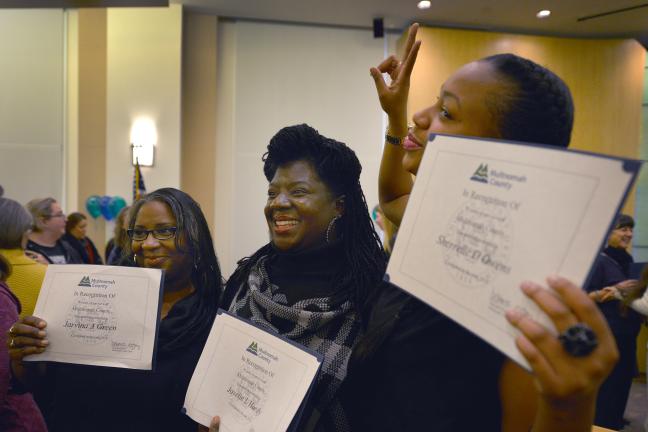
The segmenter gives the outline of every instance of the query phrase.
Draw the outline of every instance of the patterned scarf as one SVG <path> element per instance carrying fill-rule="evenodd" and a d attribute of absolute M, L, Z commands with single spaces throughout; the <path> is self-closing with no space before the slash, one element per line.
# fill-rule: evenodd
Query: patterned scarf
<path fill-rule="evenodd" d="M 288 307 L 285 295 L 279 292 L 279 288 L 270 282 L 265 267 L 267 257 L 263 256 L 252 266 L 247 280 L 242 283 L 229 309 L 235 315 L 248 319 L 262 328 L 279 334 L 314 350 L 323 355 L 322 367 L 316 379 L 316 384 L 308 403 L 314 411 L 305 413 L 305 420 L 310 416 L 316 420 L 306 422 L 311 426 L 317 422 L 319 429 L 342 431 L 350 429 L 347 418 L 341 405 L 337 399 L 336 394 L 347 373 L 347 366 L 352 349 L 360 335 L 361 329 L 350 300 L 335 304 L 329 297 L 304 299 Z M 305 286 L 304 293 L 309 289 Z"/>

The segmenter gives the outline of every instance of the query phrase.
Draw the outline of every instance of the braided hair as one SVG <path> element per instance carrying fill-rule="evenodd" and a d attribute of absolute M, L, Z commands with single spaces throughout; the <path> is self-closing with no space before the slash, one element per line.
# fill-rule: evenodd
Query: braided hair
<path fill-rule="evenodd" d="M 307 161 L 312 165 L 320 178 L 336 197 L 344 195 L 344 214 L 336 223 L 336 230 L 340 234 L 345 264 L 342 273 L 334 276 L 332 281 L 335 286 L 351 287 L 351 299 L 356 309 L 360 313 L 368 297 L 381 281 L 386 267 L 386 259 L 380 241 L 370 217 L 365 197 L 360 184 L 361 165 L 353 150 L 342 143 L 323 136 L 315 129 L 305 124 L 284 127 L 272 138 L 263 157 L 265 178 L 270 182 L 279 167 L 298 161 Z M 240 261 L 237 269 L 228 282 L 228 288 L 231 283 L 240 284 L 252 266 L 260 257 L 273 254 L 272 244 L 267 244 L 251 256 Z"/>
<path fill-rule="evenodd" d="M 564 147 L 569 145 L 573 125 L 574 109 L 570 90 L 561 78 L 548 69 L 530 60 L 509 53 L 490 56 L 481 60 L 491 64 L 513 87 L 503 98 L 501 93 L 491 95 L 486 102 L 490 110 L 497 119 L 501 136 L 505 139 Z"/>

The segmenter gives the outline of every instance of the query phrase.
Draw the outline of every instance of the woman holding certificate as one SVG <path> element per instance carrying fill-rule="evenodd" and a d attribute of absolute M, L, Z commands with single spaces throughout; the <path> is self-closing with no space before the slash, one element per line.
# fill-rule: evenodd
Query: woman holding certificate
<path fill-rule="evenodd" d="M 352 348 L 361 335 L 360 314 L 366 298 L 380 284 L 385 268 L 385 257 L 373 225 L 359 181 L 361 166 L 354 152 L 344 144 L 320 135 L 315 129 L 303 124 L 282 129 L 271 139 L 264 160 L 264 173 L 269 183 L 265 214 L 271 241 L 249 257 L 239 262 L 239 266 L 226 285 L 223 304 L 232 313 L 322 354 L 324 359 L 298 430 L 349 430 L 348 416 L 339 400 L 339 389 L 347 373 L 347 364 Z"/>
<path fill-rule="evenodd" d="M 357 345 L 352 359 L 351 380 L 346 383 L 352 390 L 349 403 L 355 403 L 353 424 L 357 430 L 512 431 L 590 431 L 598 388 L 618 357 L 608 328 L 595 306 L 580 289 L 564 279 L 555 277 L 547 280 L 557 295 L 533 283 L 524 283 L 521 290 L 546 313 L 561 333 L 560 339 L 529 317 L 509 312 L 506 318 L 521 332 L 515 343 L 534 371 L 532 376 L 486 343 L 424 303 L 392 288 L 384 290 L 373 303 L 367 333 Z M 415 41 L 417 24 L 410 28 L 403 61 L 390 57 L 371 70 L 382 107 L 389 117 L 379 182 L 381 206 L 389 220 L 400 224 L 413 184 L 412 174 L 416 174 L 429 133 L 498 138 L 566 147 L 569 142 L 573 116 L 571 96 L 565 84 L 550 71 L 530 61 L 511 54 L 498 55 L 467 64 L 450 77 L 442 87 L 437 103 L 413 116 L 413 126 L 408 129 L 406 116 L 410 77 L 420 44 Z M 382 73 L 390 73 L 392 80 L 388 86 L 383 79 Z"/>
<path fill-rule="evenodd" d="M 26 355 L 48 350 L 47 323 L 36 317 L 27 317 L 12 325 L 8 340 L 14 373 L 21 379 L 31 379 L 41 394 L 47 422 L 51 431 L 119 431 L 123 430 L 188 431 L 194 432 L 198 425 L 181 412 L 187 387 L 217 311 L 222 281 L 208 226 L 198 204 L 186 193 L 168 187 L 153 192 L 134 204 L 128 232 L 131 240 L 130 246 L 137 266 L 164 270 L 164 288 L 154 370 L 141 370 L 84 366 L 76 364 L 48 363 L 43 376 L 20 360 Z"/>

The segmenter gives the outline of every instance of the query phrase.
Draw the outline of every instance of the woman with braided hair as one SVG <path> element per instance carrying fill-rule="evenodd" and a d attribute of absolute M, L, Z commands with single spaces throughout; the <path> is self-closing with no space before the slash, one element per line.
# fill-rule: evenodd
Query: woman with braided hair
<path fill-rule="evenodd" d="M 264 158 L 264 173 L 269 183 L 265 214 L 271 241 L 249 257 L 240 261 L 237 269 L 227 283 L 222 304 L 233 313 L 321 353 L 325 358 L 298 430 L 348 430 L 348 414 L 340 403 L 338 395 L 340 386 L 346 375 L 347 363 L 354 345 L 361 333 L 360 315 L 367 297 L 381 283 L 385 268 L 385 256 L 374 228 L 360 183 L 361 166 L 354 152 L 343 143 L 324 137 L 306 124 L 282 128 L 271 140 Z"/>
<path fill-rule="evenodd" d="M 521 289 L 550 317 L 560 332 L 581 323 L 590 327 L 598 338 L 598 346 L 587 355 L 578 357 L 568 352 L 553 333 L 527 316 L 509 312 L 506 318 L 521 332 L 516 341 L 519 349 L 531 365 L 533 376 L 502 356 L 498 351 L 434 309 L 394 287 L 383 289 L 372 301 L 366 333 L 357 344 L 351 359 L 349 379 L 345 384 L 348 404 L 354 404 L 352 423 L 354 430 L 389 431 L 399 430 L 462 431 L 590 431 L 597 390 L 618 357 L 610 332 L 596 307 L 580 289 L 561 277 L 548 278 L 553 293 L 534 283 L 524 282 Z M 412 128 L 408 129 L 406 116 L 409 80 L 420 44 L 415 38 L 417 24 L 410 28 L 403 62 L 391 56 L 371 71 L 382 107 L 389 119 L 379 181 L 380 204 L 387 218 L 400 225 L 429 133 L 438 133 L 507 139 L 565 147 L 569 143 L 573 118 L 573 103 L 567 86 L 552 72 L 526 59 L 510 54 L 492 56 L 464 65 L 444 83 L 437 103 L 415 114 Z M 382 76 L 388 72 L 393 80 L 387 85 Z"/>

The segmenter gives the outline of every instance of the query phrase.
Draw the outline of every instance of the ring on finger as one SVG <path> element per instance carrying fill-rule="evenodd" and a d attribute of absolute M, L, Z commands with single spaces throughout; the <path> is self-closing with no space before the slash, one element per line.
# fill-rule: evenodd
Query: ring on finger
<path fill-rule="evenodd" d="M 10 348 L 14 348 L 15 346 L 15 338 L 12 337 L 10 340 L 9 346 Z"/>
<path fill-rule="evenodd" d="M 598 345 L 598 340 L 596 335 L 592 329 L 586 323 L 578 323 L 569 327 L 563 332 L 558 337 L 565 351 L 572 356 L 577 357 L 583 357 L 589 355 Z"/>
<path fill-rule="evenodd" d="M 15 335 L 16 333 L 14 326 L 12 325 L 9 330 L 8 333 L 11 335 Z"/>

